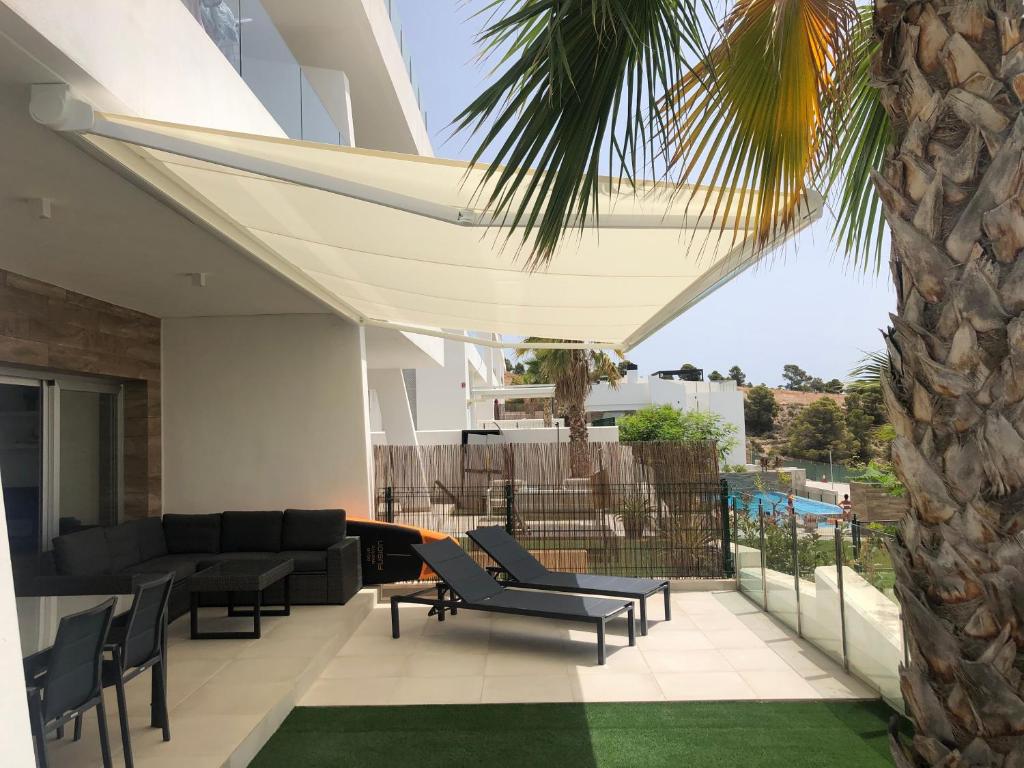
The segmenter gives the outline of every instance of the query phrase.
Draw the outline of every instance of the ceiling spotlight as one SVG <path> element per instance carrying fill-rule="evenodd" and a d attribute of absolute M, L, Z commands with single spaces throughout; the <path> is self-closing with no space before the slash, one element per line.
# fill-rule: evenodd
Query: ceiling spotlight
<path fill-rule="evenodd" d="M 32 212 L 35 217 L 44 220 L 48 220 L 52 219 L 52 199 L 47 197 L 40 197 L 36 198 L 29 198 L 27 201 Z"/>

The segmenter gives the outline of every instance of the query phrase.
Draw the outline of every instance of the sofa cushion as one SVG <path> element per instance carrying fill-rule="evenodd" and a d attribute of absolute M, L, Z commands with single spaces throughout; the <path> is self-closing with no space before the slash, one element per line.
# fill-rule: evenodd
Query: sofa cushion
<path fill-rule="evenodd" d="M 103 528 L 106 539 L 109 558 L 109 572 L 117 573 L 141 561 L 140 551 L 136 527 L 129 523 Z"/>
<path fill-rule="evenodd" d="M 167 514 L 162 517 L 167 554 L 186 554 L 195 553 L 214 554 L 220 552 L 221 518 L 220 514 L 191 515 L 183 514 Z"/>
<path fill-rule="evenodd" d="M 346 534 L 346 512 L 342 509 L 331 509 L 309 510 L 288 509 L 284 511 L 281 549 L 290 551 L 307 550 L 325 550 L 332 545 L 344 539 Z"/>
<path fill-rule="evenodd" d="M 299 573 L 325 573 L 327 569 L 327 553 L 326 548 L 321 550 L 301 550 L 283 551 L 278 555 L 283 558 L 291 558 L 294 563 L 294 572 Z"/>
<path fill-rule="evenodd" d="M 189 577 L 195 572 L 198 561 L 207 555 L 201 554 L 170 554 L 141 562 L 124 569 L 123 573 L 128 575 L 145 574 L 156 574 L 173 573 L 176 582 Z"/>
<path fill-rule="evenodd" d="M 54 552 L 57 573 L 61 575 L 82 576 L 110 573 L 110 559 L 106 535 L 103 528 L 96 527 L 57 537 L 53 540 Z"/>
<path fill-rule="evenodd" d="M 154 517 L 131 521 L 124 524 L 125 527 L 130 526 L 135 529 L 139 552 L 139 562 L 163 556 L 168 554 L 164 533 L 163 524 L 160 518 Z"/>
<path fill-rule="evenodd" d="M 279 552 L 281 547 L 282 513 L 278 511 L 224 511 L 221 520 L 221 551 L 225 553 L 234 552 Z"/>

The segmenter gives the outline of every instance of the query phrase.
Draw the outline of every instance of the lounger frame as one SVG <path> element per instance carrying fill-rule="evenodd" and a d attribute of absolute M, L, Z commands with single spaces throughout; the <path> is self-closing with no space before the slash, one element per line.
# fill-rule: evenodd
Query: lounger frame
<path fill-rule="evenodd" d="M 450 612 L 454 616 L 462 609 L 571 621 L 595 625 L 597 635 L 597 658 L 599 666 L 606 664 L 606 622 L 625 612 L 627 618 L 629 645 L 636 646 L 636 638 L 634 620 L 634 607 L 632 603 L 625 603 L 618 609 L 604 616 L 583 618 L 578 615 L 539 610 L 529 611 L 501 606 L 489 605 L 485 602 L 469 603 L 460 598 L 446 582 L 439 581 L 435 587 L 424 589 L 408 595 L 396 595 L 391 597 L 392 638 L 399 639 L 400 633 L 399 604 L 406 603 L 423 605 L 431 607 L 429 615 L 436 615 L 439 622 L 445 621 L 445 614 Z"/>
<path fill-rule="evenodd" d="M 469 538 L 495 561 L 499 566 L 488 566 L 486 570 L 508 586 L 523 589 L 590 595 L 600 595 L 637 600 L 640 606 L 640 631 L 643 636 L 648 635 L 647 600 L 659 592 L 663 592 L 665 621 L 671 621 L 671 589 L 669 580 L 660 580 L 658 585 L 648 590 L 624 589 L 594 589 L 583 587 L 548 584 L 541 581 L 531 580 L 520 581 L 502 564 L 498 557 L 473 535 L 475 531 L 467 531 Z M 609 577 L 628 581 L 632 577 Z M 539 565 L 544 566 L 533 558 Z"/>

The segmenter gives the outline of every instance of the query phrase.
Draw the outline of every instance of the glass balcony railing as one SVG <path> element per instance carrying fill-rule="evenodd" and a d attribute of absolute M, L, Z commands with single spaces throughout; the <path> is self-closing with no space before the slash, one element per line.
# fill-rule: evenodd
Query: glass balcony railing
<path fill-rule="evenodd" d="M 424 120 L 424 127 L 428 126 L 427 113 L 422 104 L 421 92 L 415 76 L 411 51 L 406 39 L 404 27 L 398 11 L 396 0 L 385 0 L 391 22 L 405 65 L 414 92 L 418 107 Z"/>
<path fill-rule="evenodd" d="M 887 544 L 894 534 L 889 527 L 835 519 L 827 521 L 764 507 L 763 502 L 737 499 L 733 502 L 735 555 L 739 590 L 761 607 L 876 690 L 895 707 L 901 706 L 898 669 L 907 659 L 908 650 L 904 640 L 902 616 L 893 588 L 894 574 Z"/>
<path fill-rule="evenodd" d="M 349 137 L 337 126 L 259 0 L 181 0 L 185 6 L 285 132 L 288 137 L 331 144 L 350 144 Z"/>

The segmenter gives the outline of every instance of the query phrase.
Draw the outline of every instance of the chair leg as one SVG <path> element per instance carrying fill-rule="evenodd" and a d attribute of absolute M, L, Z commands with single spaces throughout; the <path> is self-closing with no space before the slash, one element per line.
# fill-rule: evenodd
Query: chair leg
<path fill-rule="evenodd" d="M 75 741 L 80 741 L 82 733 L 83 715 L 80 713 L 75 719 L 73 739 Z"/>
<path fill-rule="evenodd" d="M 392 633 L 392 637 L 397 640 L 400 636 L 399 604 L 395 597 L 391 597 L 391 611 Z"/>
<path fill-rule="evenodd" d="M 671 590 L 669 585 L 666 585 L 664 592 L 664 597 L 665 617 L 666 621 L 671 620 L 671 604 L 670 600 Z"/>
<path fill-rule="evenodd" d="M 35 748 L 37 765 L 41 768 L 47 768 L 48 764 L 44 725 L 42 717 L 41 704 L 37 695 L 29 697 L 29 710 L 31 731 Z"/>
<path fill-rule="evenodd" d="M 605 622 L 603 618 L 597 623 L 598 659 L 598 665 L 604 665 L 606 656 L 605 647 Z"/>
<path fill-rule="evenodd" d="M 56 732 L 56 739 L 61 741 L 64 737 L 64 727 L 63 723 L 58 725 Z"/>
<path fill-rule="evenodd" d="M 109 739 L 107 727 L 105 706 L 101 694 L 100 699 L 96 707 L 102 757 L 104 768 L 112 768 L 112 763 Z"/>
<path fill-rule="evenodd" d="M 627 611 L 628 630 L 629 646 L 636 646 L 636 637 L 633 606 L 631 604 Z"/>
<path fill-rule="evenodd" d="M 639 601 L 640 605 L 640 625 L 641 635 L 646 636 L 648 633 L 647 608 L 646 596 L 642 596 Z"/>
<path fill-rule="evenodd" d="M 165 660 L 162 660 L 151 668 L 151 672 L 157 689 L 156 693 L 157 697 L 152 705 L 159 708 L 160 718 L 159 724 L 162 729 L 162 736 L 164 741 L 170 741 L 171 737 L 170 733 L 169 710 L 167 702 L 167 680 L 166 675 Z"/>
<path fill-rule="evenodd" d="M 125 768 L 133 768 L 133 758 L 130 739 L 130 733 L 127 712 L 127 705 L 123 680 L 120 670 L 115 685 L 121 735 L 124 757 Z M 119 660 L 115 655 L 115 661 Z"/>

